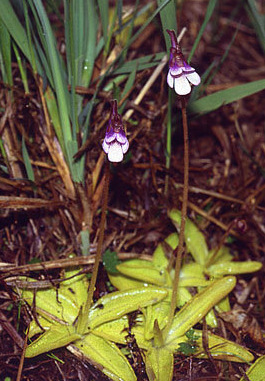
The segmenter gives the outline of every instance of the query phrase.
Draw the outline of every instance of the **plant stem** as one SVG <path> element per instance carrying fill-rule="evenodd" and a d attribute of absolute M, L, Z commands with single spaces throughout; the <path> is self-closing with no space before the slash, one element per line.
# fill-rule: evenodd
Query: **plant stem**
<path fill-rule="evenodd" d="M 105 181 L 103 195 L 103 201 L 102 208 L 100 225 L 99 230 L 99 236 L 96 253 L 92 276 L 90 281 L 86 303 L 80 317 L 80 321 L 78 325 L 78 330 L 77 328 L 78 333 L 82 334 L 86 332 L 87 326 L 88 313 L 91 306 L 93 300 L 93 296 L 97 278 L 99 265 L 101 258 L 103 241 L 104 237 L 104 233 L 106 218 L 106 213 L 108 201 L 109 186 L 110 170 L 109 166 L 109 162 L 106 163 L 105 177 Z"/>
<path fill-rule="evenodd" d="M 168 89 L 168 111 L 167 130 L 167 137 L 166 156 L 166 169 L 168 170 L 170 169 L 171 153 L 171 147 L 172 123 L 172 93 L 171 89 Z M 165 178 L 165 195 L 169 194 L 168 193 L 168 184 L 169 178 L 168 171 Z"/>
<path fill-rule="evenodd" d="M 21 379 L 24 363 L 25 358 L 25 354 L 27 346 L 28 337 L 29 333 L 29 328 L 27 328 L 26 332 L 26 336 L 24 340 L 24 342 L 20 359 L 20 361 L 17 374 L 16 381 L 20 381 Z"/>
<path fill-rule="evenodd" d="M 176 255 L 175 274 L 173 282 L 171 303 L 167 326 L 166 325 L 165 332 L 167 334 L 171 326 L 174 316 L 177 303 L 177 297 L 180 271 L 183 251 L 184 249 L 184 236 L 186 219 L 187 213 L 188 193 L 189 171 L 189 141 L 188 132 L 187 115 L 186 110 L 185 99 L 182 103 L 182 118 L 183 128 L 184 150 L 184 170 L 183 193 L 183 197 L 181 215 L 181 221 L 179 239 L 179 243 L 177 247 L 174 251 Z"/>

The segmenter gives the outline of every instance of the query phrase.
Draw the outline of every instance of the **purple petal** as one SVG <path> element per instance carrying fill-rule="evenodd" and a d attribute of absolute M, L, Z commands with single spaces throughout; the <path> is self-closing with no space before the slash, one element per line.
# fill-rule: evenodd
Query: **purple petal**
<path fill-rule="evenodd" d="M 181 76 L 183 72 L 183 68 L 176 65 L 172 67 L 170 67 L 170 72 L 173 77 L 177 77 Z"/>
<path fill-rule="evenodd" d="M 121 130 L 121 131 L 116 134 L 116 140 L 121 144 L 125 144 L 127 140 L 126 136 L 124 132 L 124 131 Z"/>
<path fill-rule="evenodd" d="M 189 65 L 186 61 L 183 61 L 184 66 L 183 70 L 185 74 L 187 74 L 195 72 L 195 69 Z"/>
<path fill-rule="evenodd" d="M 107 143 L 111 143 L 112 142 L 116 139 L 116 135 L 117 135 L 114 131 L 112 127 L 111 127 L 109 131 L 106 132 L 105 139 Z"/>

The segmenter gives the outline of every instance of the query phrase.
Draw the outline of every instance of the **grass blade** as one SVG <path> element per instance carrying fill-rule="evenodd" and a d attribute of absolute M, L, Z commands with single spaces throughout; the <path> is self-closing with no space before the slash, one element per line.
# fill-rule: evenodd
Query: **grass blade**
<path fill-rule="evenodd" d="M 64 140 L 64 144 L 67 157 L 70 167 L 72 163 L 72 158 L 67 150 L 68 142 L 72 140 L 72 135 L 69 117 L 69 95 L 66 84 L 65 80 L 65 76 L 63 75 L 62 64 L 59 54 L 56 47 L 56 43 L 52 29 L 48 18 L 42 3 L 40 0 L 35 0 L 33 4 L 36 10 L 41 23 L 43 33 L 45 37 L 44 48 L 45 54 L 48 59 L 49 66 L 50 66 L 56 94 L 57 99 L 60 118 Z M 71 172 L 73 174 L 72 169 Z"/>
<path fill-rule="evenodd" d="M 17 44 L 29 61 L 31 64 L 31 57 L 29 45 L 28 43 L 27 36 L 23 27 L 15 13 L 11 4 L 9 0 L 2 0 L 1 3 L 1 8 L 0 17 L 11 35 Z"/>
<path fill-rule="evenodd" d="M 138 37 L 149 24 L 156 16 L 156 15 L 162 11 L 165 6 L 172 0 L 163 0 L 165 1 L 161 1 L 161 3 L 157 9 L 155 11 L 147 20 L 142 26 L 127 43 L 124 48 L 124 50 L 128 48 Z"/>
<path fill-rule="evenodd" d="M 3 81 L 11 86 L 12 86 L 13 82 L 12 74 L 11 59 L 11 41 L 9 32 L 2 20 L 0 18 L 0 66 L 2 74 Z"/>
<path fill-rule="evenodd" d="M 176 2 L 171 0 L 170 0 L 162 10 L 161 8 L 160 15 L 163 32 L 166 44 L 167 49 L 168 53 L 171 45 L 171 44 L 169 36 L 167 32 L 166 33 L 166 29 L 174 30 L 177 32 L 176 10 Z M 163 0 L 157 0 L 158 7 L 159 5 L 160 7 L 162 3 L 163 5 Z"/>
<path fill-rule="evenodd" d="M 253 0 L 248 0 L 246 5 L 246 9 L 258 37 L 263 50 L 265 53 L 265 15 L 258 12 L 257 5 L 256 7 L 256 2 Z"/>
<path fill-rule="evenodd" d="M 87 42 L 84 48 L 84 59 L 82 71 L 82 86 L 88 87 L 92 76 L 94 65 L 96 53 L 97 30 L 98 20 L 95 4 L 95 0 L 90 0 L 87 10 L 88 23 L 87 28 L 86 34 L 87 32 Z"/>
<path fill-rule="evenodd" d="M 243 84 L 227 89 L 219 91 L 215 93 L 202 98 L 191 103 L 189 107 L 190 112 L 198 114 L 202 114 L 210 112 L 217 109 L 222 106 L 238 100 L 256 93 L 265 89 L 265 79 L 263 79 L 244 84 Z"/>
<path fill-rule="evenodd" d="M 13 44 L 13 48 L 17 61 L 21 77 L 25 92 L 25 94 L 29 94 L 29 88 L 27 76 L 26 68 L 22 61 L 20 54 L 17 47 L 16 46 L 14 42 Z"/>
<path fill-rule="evenodd" d="M 165 52 L 161 52 L 163 53 L 158 53 L 154 55 L 149 55 L 138 58 L 124 63 L 116 69 L 111 73 L 112 75 L 127 74 L 131 73 L 136 67 L 138 72 L 139 71 L 147 69 L 156 66 L 161 63 L 161 61 L 165 54 Z"/>
<path fill-rule="evenodd" d="M 31 57 L 31 62 L 33 73 L 36 74 L 37 72 L 37 67 L 35 58 L 33 45 L 32 42 L 30 26 L 30 23 L 28 11 L 28 7 L 25 0 L 23 0 L 23 8 L 25 20 L 27 37 L 28 39 L 29 46 Z"/>
<path fill-rule="evenodd" d="M 24 137 L 22 137 L 22 152 L 23 160 L 27 174 L 28 179 L 33 182 L 35 182 L 35 178 L 33 168 L 31 163 L 30 160 L 29 154 L 26 146 Z"/>
<path fill-rule="evenodd" d="M 188 61 L 189 63 L 192 58 L 194 53 L 199 43 L 203 33 L 212 15 L 218 1 L 219 0 L 210 0 L 210 1 L 207 8 L 203 23 L 200 29 L 197 37 L 194 43 L 188 58 Z"/>
<path fill-rule="evenodd" d="M 98 4 L 100 15 L 101 22 L 103 34 L 104 41 L 105 45 L 108 39 L 108 32 L 109 14 L 109 3 L 104 0 L 97 0 Z"/>

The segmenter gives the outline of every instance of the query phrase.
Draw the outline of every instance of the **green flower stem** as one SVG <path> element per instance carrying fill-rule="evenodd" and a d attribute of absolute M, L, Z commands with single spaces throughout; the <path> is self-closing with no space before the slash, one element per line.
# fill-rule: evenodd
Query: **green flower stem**
<path fill-rule="evenodd" d="M 99 238 L 98 242 L 97 247 L 94 266 L 88 290 L 88 293 L 85 305 L 81 315 L 78 330 L 78 332 L 82 334 L 86 332 L 88 315 L 89 310 L 91 306 L 93 300 L 93 296 L 97 278 L 99 265 L 101 258 L 103 241 L 104 237 L 104 233 L 106 218 L 106 213 L 108 201 L 109 186 L 110 170 L 108 161 L 106 165 L 105 176 L 105 181 L 103 195 L 103 201 L 101 217 L 99 234 Z"/>
<path fill-rule="evenodd" d="M 174 316 L 177 303 L 177 295 L 179 280 L 179 276 L 181 265 L 182 255 L 184 247 L 184 235 L 185 227 L 187 212 L 188 194 L 189 172 L 189 145 L 188 128 L 186 106 L 186 100 L 181 98 L 182 108 L 183 137 L 184 141 L 184 172 L 183 193 L 183 197 L 181 215 L 181 221 L 179 239 L 179 243 L 177 247 L 174 251 L 175 256 L 176 254 L 175 274 L 173 283 L 171 304 L 168 318 L 168 322 L 165 329 L 166 335 L 169 330 L 171 326 Z"/>

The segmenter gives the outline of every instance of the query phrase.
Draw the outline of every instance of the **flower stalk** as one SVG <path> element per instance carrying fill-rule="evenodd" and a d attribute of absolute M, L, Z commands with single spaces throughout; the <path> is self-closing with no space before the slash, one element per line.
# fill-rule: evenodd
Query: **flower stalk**
<path fill-rule="evenodd" d="M 106 219 L 106 214 L 108 202 L 109 186 L 110 170 L 108 161 L 105 168 L 105 175 L 103 196 L 103 200 L 101 216 L 99 231 L 99 237 L 97 247 L 92 275 L 91 279 L 89 284 L 88 293 L 85 305 L 81 315 L 78 330 L 78 332 L 84 333 L 86 330 L 88 316 L 89 310 L 92 304 L 93 300 L 93 296 L 95 288 L 98 273 L 99 265 L 101 258 L 105 227 Z"/>
<path fill-rule="evenodd" d="M 101 218 L 99 230 L 99 236 L 92 276 L 89 285 L 87 299 L 84 308 L 81 314 L 78 328 L 78 332 L 84 333 L 86 330 L 88 313 L 93 301 L 93 296 L 97 278 L 99 265 L 101 258 L 106 218 L 106 214 L 108 201 L 110 170 L 110 166 L 109 162 L 117 163 L 122 161 L 125 153 L 128 151 L 129 143 L 125 133 L 121 117 L 118 113 L 117 104 L 117 100 L 113 100 L 111 104 L 111 112 L 105 136 L 102 146 L 103 150 L 108 156 L 108 160 L 105 168 L 105 179 L 103 195 L 103 200 Z"/>
<path fill-rule="evenodd" d="M 177 297 L 179 280 L 179 276 L 181 267 L 182 257 L 184 249 L 184 243 L 185 235 L 184 237 L 186 219 L 187 217 L 188 192 L 189 182 L 189 143 L 188 128 L 186 107 L 185 102 L 186 104 L 186 99 L 181 99 L 182 103 L 182 115 L 183 131 L 184 153 L 184 168 L 183 191 L 182 199 L 181 220 L 179 238 L 179 244 L 172 254 L 176 257 L 175 270 L 175 274 L 173 282 L 172 291 L 172 296 L 170 309 L 167 326 L 165 330 L 167 332 L 169 330 L 173 320 L 177 303 Z"/>
<path fill-rule="evenodd" d="M 186 62 L 177 39 L 175 32 L 172 30 L 167 30 L 168 33 L 171 39 L 171 43 L 168 75 L 167 80 L 169 87 L 173 88 L 180 98 L 182 114 L 183 133 L 184 145 L 184 169 L 183 190 L 180 228 L 179 243 L 173 254 L 176 259 L 175 268 L 175 274 L 173 282 L 171 303 L 167 325 L 165 329 L 165 335 L 167 335 L 173 322 L 175 311 L 177 304 L 177 297 L 180 271 L 181 267 L 182 257 L 184 249 L 184 238 L 185 226 L 187 215 L 188 194 L 189 178 L 189 146 L 188 127 L 186 106 L 187 102 L 186 96 L 191 92 L 191 87 L 190 83 L 197 86 L 200 82 L 200 77 L 192 67 Z"/>

